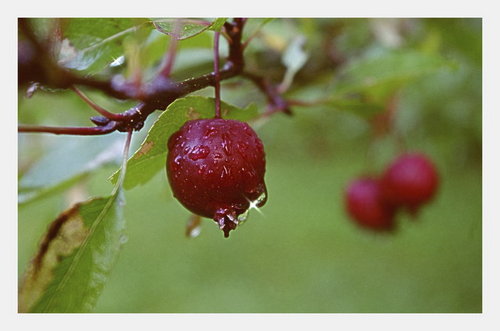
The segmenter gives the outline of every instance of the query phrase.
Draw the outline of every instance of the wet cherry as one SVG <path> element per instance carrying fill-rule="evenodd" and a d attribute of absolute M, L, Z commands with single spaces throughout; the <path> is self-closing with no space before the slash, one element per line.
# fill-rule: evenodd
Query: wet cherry
<path fill-rule="evenodd" d="M 416 214 L 421 205 L 431 201 L 434 196 L 439 184 L 439 177 L 435 166 L 427 156 L 419 153 L 408 153 L 400 156 L 388 166 L 381 179 L 381 185 L 383 198 L 389 203 L 393 205 L 405 207 L 411 214 Z"/>
<path fill-rule="evenodd" d="M 252 128 L 246 123 L 234 120 L 216 119 L 191 120 L 187 122 L 176 132 L 171 136 L 168 142 L 168 154 L 166 166 L 167 176 L 174 195 L 182 205 L 195 214 L 213 219 L 224 233 L 225 238 L 229 236 L 229 232 L 235 229 L 239 222 L 238 217 L 246 212 L 252 202 L 260 207 L 266 202 L 267 194 L 264 180 L 265 168 L 265 155 L 262 142 Z"/>
<path fill-rule="evenodd" d="M 395 208 L 389 205 L 382 200 L 379 180 L 371 177 L 366 176 L 357 179 L 351 182 L 347 188 L 345 194 L 345 204 L 348 214 L 361 226 L 375 230 L 383 231 L 392 230 L 394 226 L 394 218 Z"/>

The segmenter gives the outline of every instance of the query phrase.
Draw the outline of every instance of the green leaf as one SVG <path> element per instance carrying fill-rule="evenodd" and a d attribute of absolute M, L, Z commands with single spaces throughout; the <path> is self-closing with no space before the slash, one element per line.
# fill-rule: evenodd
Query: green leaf
<path fill-rule="evenodd" d="M 187 39 L 195 36 L 209 29 L 212 30 L 216 30 L 220 29 L 223 25 L 226 19 L 225 18 L 221 18 L 209 20 L 191 19 L 186 19 L 167 18 L 163 19 L 152 19 L 153 24 L 158 31 L 173 37 L 179 40 Z M 177 24 L 181 24 L 178 28 Z"/>
<path fill-rule="evenodd" d="M 216 31 L 220 31 L 224 24 L 227 20 L 227 18 L 216 18 L 212 23 L 209 29 L 212 30 Z"/>
<path fill-rule="evenodd" d="M 39 250 L 28 268 L 21 285 L 19 293 L 19 312 L 53 313 L 74 312 L 88 312 L 92 310 L 122 246 L 126 238 L 124 234 L 125 222 L 122 213 L 122 205 L 118 193 L 109 197 L 93 199 L 76 205 L 61 214 L 58 218 L 53 221 L 40 245 Z"/>
<path fill-rule="evenodd" d="M 78 70 L 83 70 L 89 73 L 95 73 L 100 71 L 110 64 L 123 54 L 122 42 L 125 37 L 136 31 L 140 28 L 152 28 L 148 24 L 149 20 L 136 18 L 72 18 L 64 20 L 64 39 L 61 48 L 60 60 L 66 67 Z"/>
<path fill-rule="evenodd" d="M 339 77 L 336 87 L 336 94 L 339 95 L 353 93 L 365 93 L 376 98 L 382 95 L 383 97 L 413 80 L 434 72 L 444 68 L 450 68 L 451 63 L 440 56 L 436 54 L 429 54 L 411 50 L 403 50 L 386 53 L 382 53 L 377 56 L 360 59 L 350 62 L 348 66 L 344 68 Z"/>
<path fill-rule="evenodd" d="M 76 180 L 98 168 L 111 163 L 117 163 L 120 159 L 122 151 L 122 140 L 119 133 L 100 137 L 75 137 L 71 136 L 67 137 L 45 155 L 25 173 L 19 182 L 19 192 L 18 203 L 25 204 L 57 191 L 72 184 Z"/>
<path fill-rule="evenodd" d="M 190 96 L 175 100 L 160 116 L 149 131 L 147 136 L 140 147 L 128 161 L 124 185 L 124 189 L 130 189 L 147 182 L 159 171 L 164 168 L 166 160 L 167 148 L 167 142 L 170 136 L 175 132 L 188 120 L 202 118 L 209 118 L 214 116 L 215 103 L 213 98 L 208 98 L 197 96 Z M 235 119 L 242 121 L 247 121 L 257 116 L 257 106 L 253 104 L 244 109 L 241 109 L 223 102 L 221 102 L 222 114 L 224 118 Z M 117 181 L 120 169 L 111 176 L 112 183 Z"/>

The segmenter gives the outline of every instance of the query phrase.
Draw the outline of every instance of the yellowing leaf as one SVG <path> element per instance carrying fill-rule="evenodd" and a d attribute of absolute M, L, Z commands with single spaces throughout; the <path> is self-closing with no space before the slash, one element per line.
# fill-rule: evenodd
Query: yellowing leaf
<path fill-rule="evenodd" d="M 117 256 L 124 239 L 123 231 L 125 223 L 121 213 L 121 206 L 117 201 L 117 194 L 110 197 L 94 199 L 76 205 L 64 212 L 52 222 L 40 245 L 38 252 L 31 262 L 22 280 L 19 292 L 19 312 L 88 312 L 92 310 Z"/>

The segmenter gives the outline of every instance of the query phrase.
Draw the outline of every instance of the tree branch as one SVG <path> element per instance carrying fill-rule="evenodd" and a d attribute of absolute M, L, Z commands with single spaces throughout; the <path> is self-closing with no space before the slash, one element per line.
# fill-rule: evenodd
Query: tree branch
<path fill-rule="evenodd" d="M 50 46 L 37 40 L 29 22 L 24 19 L 19 19 L 19 26 L 21 31 L 34 46 L 35 58 L 43 59 L 35 64 L 38 70 L 36 77 L 40 84 L 56 88 L 72 88 L 94 109 L 104 116 L 90 118 L 98 127 L 74 127 L 60 128 L 41 126 L 20 126 L 18 132 L 42 132 L 60 134 L 93 135 L 105 134 L 116 130 L 126 132 L 131 129 L 140 130 L 148 116 L 156 110 L 165 110 L 170 103 L 183 96 L 210 86 L 215 86 L 218 82 L 240 75 L 253 81 L 267 97 L 272 109 L 291 114 L 287 102 L 283 99 L 274 86 L 262 77 L 243 72 L 245 63 L 243 54 L 242 35 L 246 20 L 242 18 L 236 18 L 231 22 L 224 22 L 224 34 L 229 44 L 229 54 L 226 62 L 222 68 L 198 77 L 190 78 L 180 82 L 176 82 L 167 77 L 170 70 L 168 63 L 166 67 L 161 68 L 153 80 L 139 87 L 120 76 L 116 76 L 108 80 L 100 80 L 90 77 L 79 76 L 65 68 L 59 66 L 50 56 L 49 52 Z M 75 86 L 84 86 L 99 90 L 111 97 L 141 101 L 137 105 L 121 113 L 111 113 L 96 105 L 81 93 Z M 167 57 L 173 61 L 174 48 L 167 52 Z M 19 66 L 19 73 L 23 70 L 21 60 Z M 26 83 L 26 79 L 20 80 L 20 84 Z"/>
<path fill-rule="evenodd" d="M 38 126 L 24 126 L 22 125 L 18 127 L 18 132 L 45 133 L 61 134 L 80 135 L 102 135 L 110 133 L 116 130 L 119 124 L 113 121 L 112 121 L 107 124 L 103 126 L 91 127 L 60 127 Z"/>
<path fill-rule="evenodd" d="M 280 111 L 288 115 L 293 115 L 289 107 L 290 105 L 281 95 L 276 87 L 263 77 L 247 72 L 243 72 L 242 75 L 243 77 L 248 79 L 254 83 L 266 96 L 269 103 L 271 107 L 270 107 L 269 111 L 274 113 L 275 112 Z"/>

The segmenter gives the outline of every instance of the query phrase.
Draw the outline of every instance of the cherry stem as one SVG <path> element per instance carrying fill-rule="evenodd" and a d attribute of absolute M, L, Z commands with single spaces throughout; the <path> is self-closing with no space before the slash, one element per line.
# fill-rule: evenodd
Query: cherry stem
<path fill-rule="evenodd" d="M 214 83 L 215 91 L 215 118 L 221 118 L 221 113 L 220 90 L 220 83 L 219 60 L 219 45 L 220 33 L 219 31 L 215 31 L 214 38 L 214 73 L 215 85 Z"/>
<path fill-rule="evenodd" d="M 165 56 L 165 64 L 163 68 L 159 73 L 164 77 L 169 77 L 171 73 L 174 63 L 176 57 L 178 42 L 179 35 L 182 24 L 180 19 L 177 19 L 175 22 L 172 35 L 170 39 L 168 50 Z"/>
<path fill-rule="evenodd" d="M 112 120 L 122 120 L 126 117 L 122 114 L 118 114 L 112 113 L 108 111 L 96 104 L 91 100 L 80 90 L 77 87 L 73 86 L 70 88 L 84 101 L 91 107 L 99 113 L 105 117 Z"/>
<path fill-rule="evenodd" d="M 128 159 L 129 152 L 131 141 L 133 130 L 129 129 L 127 132 L 127 134 L 123 153 L 122 162 L 119 178 L 116 185 L 114 190 L 113 193 L 114 194 L 116 190 L 121 189 L 122 186 L 125 178 Z"/>

